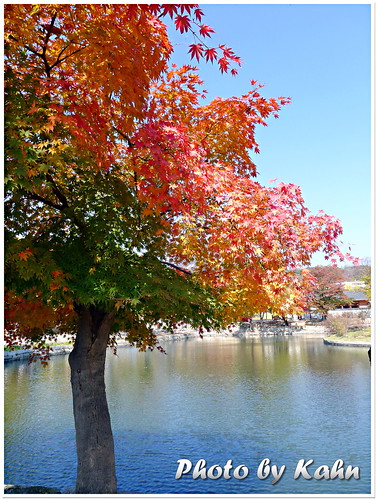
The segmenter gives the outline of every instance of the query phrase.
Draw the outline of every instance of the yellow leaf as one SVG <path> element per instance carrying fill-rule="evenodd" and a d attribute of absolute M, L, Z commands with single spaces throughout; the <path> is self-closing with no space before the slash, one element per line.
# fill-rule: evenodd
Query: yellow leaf
<path fill-rule="evenodd" d="M 121 306 L 123 305 L 123 301 L 122 300 L 118 300 L 115 304 L 115 309 L 118 311 Z"/>

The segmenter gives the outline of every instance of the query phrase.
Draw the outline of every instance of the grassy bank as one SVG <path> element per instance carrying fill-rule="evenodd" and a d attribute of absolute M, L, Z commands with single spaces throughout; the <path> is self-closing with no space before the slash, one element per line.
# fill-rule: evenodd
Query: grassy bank
<path fill-rule="evenodd" d="M 349 341 L 358 342 L 371 342 L 371 328 L 361 330 L 349 331 L 347 333 L 343 334 L 332 334 L 325 337 L 329 340 Z"/>

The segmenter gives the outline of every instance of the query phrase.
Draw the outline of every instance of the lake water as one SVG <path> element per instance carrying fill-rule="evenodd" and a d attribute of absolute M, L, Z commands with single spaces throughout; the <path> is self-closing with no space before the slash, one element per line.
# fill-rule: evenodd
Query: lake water
<path fill-rule="evenodd" d="M 212 337 L 163 343 L 167 356 L 157 351 L 142 353 L 133 348 L 119 348 L 117 357 L 109 352 L 107 359 L 106 382 L 116 450 L 118 489 L 140 493 L 163 494 L 369 494 L 371 489 L 370 394 L 370 367 L 366 349 L 326 346 L 321 339 L 292 337 L 241 338 Z M 61 491 L 74 486 L 76 469 L 75 440 L 67 356 L 55 356 L 45 369 L 39 363 L 31 365 L 21 361 L 8 363 L 5 367 L 5 483 L 58 487 Z M 344 471 L 347 466 L 359 467 L 360 479 L 292 479 L 296 466 L 300 459 L 315 461 L 307 469 L 310 475 L 322 464 L 331 467 L 338 458 L 344 461 Z M 193 479 L 192 472 L 177 480 L 175 476 L 180 458 L 188 460 L 194 465 L 201 459 L 207 460 L 207 468 L 217 464 L 223 467 L 231 459 L 230 478 Z M 287 466 L 279 482 L 272 484 L 271 474 L 267 479 L 257 478 L 258 465 L 266 458 L 270 459 L 270 465 Z M 243 479 L 233 477 L 234 469 L 243 463 L 250 473 Z"/>

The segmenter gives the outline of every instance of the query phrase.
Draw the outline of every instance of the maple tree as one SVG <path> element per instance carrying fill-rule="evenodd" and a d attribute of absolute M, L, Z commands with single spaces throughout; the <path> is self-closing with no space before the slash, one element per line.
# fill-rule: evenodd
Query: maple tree
<path fill-rule="evenodd" d="M 303 309 L 314 279 L 306 269 L 314 252 L 322 249 L 330 260 L 343 259 L 336 240 L 342 231 L 340 221 L 323 213 L 309 214 L 298 186 L 281 183 L 267 189 L 256 181 L 257 170 L 250 154 L 259 152 L 254 129 L 276 116 L 288 98 L 266 99 L 260 95 L 261 84 L 251 81 L 251 90 L 242 96 L 203 102 L 205 91 L 196 69 L 188 65 L 181 68 L 167 66 L 172 49 L 162 17 L 171 16 L 178 32 L 192 31 L 196 41 L 188 50 L 191 58 L 218 63 L 220 71 L 235 74 L 241 61 L 228 46 L 209 47 L 205 41 L 214 31 L 202 22 L 203 13 L 198 5 L 98 5 L 10 5 L 5 5 L 6 161 L 5 182 L 5 285 L 6 340 L 10 345 L 21 342 L 43 348 L 45 339 L 62 332 L 74 336 L 74 349 L 69 355 L 78 458 L 76 493 L 112 493 L 116 491 L 114 448 L 104 382 L 106 347 L 115 344 L 118 331 L 127 332 L 127 339 L 141 349 L 157 346 L 154 325 L 160 320 L 169 330 L 180 320 L 200 329 L 219 328 L 248 314 L 269 309 L 282 316 Z"/>
<path fill-rule="evenodd" d="M 316 266 L 311 268 L 310 269 L 310 273 L 316 280 L 315 285 L 308 295 L 308 307 L 312 307 L 318 310 L 322 315 L 326 317 L 329 310 L 348 303 L 349 299 L 345 294 L 344 281 L 344 270 L 338 267 L 330 266 Z"/>

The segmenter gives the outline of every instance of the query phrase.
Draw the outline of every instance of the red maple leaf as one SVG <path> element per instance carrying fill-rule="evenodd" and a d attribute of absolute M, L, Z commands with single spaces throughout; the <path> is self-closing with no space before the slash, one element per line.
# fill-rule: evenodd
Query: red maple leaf
<path fill-rule="evenodd" d="M 186 32 L 188 31 L 191 25 L 190 19 L 186 16 L 177 15 L 174 22 L 175 22 L 176 29 L 180 31 L 181 33 Z"/>
<path fill-rule="evenodd" d="M 219 48 L 221 48 L 223 52 L 224 57 L 229 58 L 233 58 L 235 56 L 234 52 L 230 48 L 223 45 L 219 45 Z"/>
<path fill-rule="evenodd" d="M 194 12 L 195 14 L 196 19 L 200 22 L 204 14 L 202 10 L 200 8 L 196 8 Z"/>
<path fill-rule="evenodd" d="M 188 52 L 191 56 L 192 60 L 195 56 L 198 61 L 199 61 L 200 57 L 201 57 L 203 52 L 203 48 L 202 44 L 191 44 Z"/>
<path fill-rule="evenodd" d="M 205 53 L 205 58 L 207 62 L 210 61 L 212 62 L 217 59 L 217 52 L 215 48 L 209 48 L 205 50 L 204 55 Z"/>
<path fill-rule="evenodd" d="M 215 33 L 215 31 L 209 26 L 205 25 L 201 25 L 200 28 L 199 32 L 203 37 L 207 36 L 209 37 L 211 36 L 210 33 Z"/>
<path fill-rule="evenodd" d="M 186 11 L 188 13 L 190 13 L 193 6 L 189 4 L 182 4 L 181 3 L 180 8 L 182 14 Z"/>
<path fill-rule="evenodd" d="M 224 57 L 223 57 L 218 60 L 218 61 L 220 68 L 221 73 L 227 72 L 229 67 L 229 61 Z"/>
<path fill-rule="evenodd" d="M 162 15 L 164 16 L 168 14 L 172 19 L 173 17 L 173 15 L 176 14 L 177 10 L 177 6 L 173 4 L 166 4 L 163 6 L 163 10 Z"/>

